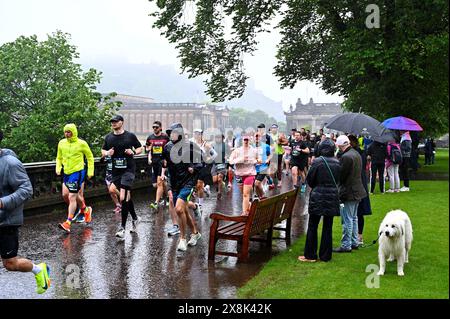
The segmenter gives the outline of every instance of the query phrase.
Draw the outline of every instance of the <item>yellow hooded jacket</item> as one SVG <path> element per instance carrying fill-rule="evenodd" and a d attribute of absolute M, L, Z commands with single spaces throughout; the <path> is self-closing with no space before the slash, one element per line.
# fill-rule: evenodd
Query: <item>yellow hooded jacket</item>
<path fill-rule="evenodd" d="M 58 145 L 56 164 L 56 172 L 60 174 L 63 166 L 64 168 L 64 174 L 69 175 L 84 169 L 84 156 L 86 156 L 88 165 L 87 176 L 91 178 L 94 174 L 94 158 L 89 146 L 85 141 L 78 138 L 78 132 L 75 124 L 68 124 L 64 127 L 64 131 L 71 131 L 73 135 L 71 138 L 65 138 L 60 141 Z"/>

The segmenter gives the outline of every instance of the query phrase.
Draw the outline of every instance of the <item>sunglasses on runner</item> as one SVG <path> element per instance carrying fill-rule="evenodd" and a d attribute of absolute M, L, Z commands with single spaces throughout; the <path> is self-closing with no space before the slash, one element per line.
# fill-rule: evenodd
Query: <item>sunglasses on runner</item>
<path fill-rule="evenodd" d="M 155 129 L 159 129 L 161 127 L 159 126 L 154 126 L 151 128 Z"/>

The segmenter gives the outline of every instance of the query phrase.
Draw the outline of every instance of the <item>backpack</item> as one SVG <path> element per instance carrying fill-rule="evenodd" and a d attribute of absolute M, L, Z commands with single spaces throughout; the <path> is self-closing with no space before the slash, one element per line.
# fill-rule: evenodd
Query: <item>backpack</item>
<path fill-rule="evenodd" d="M 401 144 L 401 151 L 403 156 L 405 157 L 409 157 L 411 156 L 412 146 L 412 141 L 410 140 L 404 140 Z"/>
<path fill-rule="evenodd" d="M 394 165 L 395 164 L 401 164 L 402 162 L 402 154 L 400 149 L 395 145 L 391 145 L 390 158 Z"/>

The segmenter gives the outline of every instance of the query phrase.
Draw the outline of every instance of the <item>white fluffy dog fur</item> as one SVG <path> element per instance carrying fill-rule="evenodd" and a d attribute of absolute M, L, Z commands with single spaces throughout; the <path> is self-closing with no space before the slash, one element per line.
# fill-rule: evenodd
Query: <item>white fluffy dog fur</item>
<path fill-rule="evenodd" d="M 379 246 L 378 253 L 380 268 L 378 275 L 384 275 L 385 272 L 386 258 L 390 261 L 397 260 L 397 272 L 399 276 L 404 276 L 403 268 L 405 263 L 408 263 L 408 257 L 413 238 L 412 224 L 406 212 L 399 210 L 394 210 L 387 213 L 387 214 L 380 225 L 378 235 L 379 233 Z"/>

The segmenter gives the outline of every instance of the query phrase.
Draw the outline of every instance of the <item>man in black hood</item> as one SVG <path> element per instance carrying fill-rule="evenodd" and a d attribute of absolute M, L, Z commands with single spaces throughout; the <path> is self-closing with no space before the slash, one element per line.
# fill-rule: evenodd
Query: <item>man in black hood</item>
<path fill-rule="evenodd" d="M 202 151 L 198 146 L 184 138 L 184 131 L 181 123 L 173 123 L 166 131 L 170 140 L 165 146 L 163 152 L 163 169 L 168 169 L 170 178 L 169 184 L 173 195 L 173 204 L 179 219 L 180 233 L 180 238 L 177 249 L 182 251 L 186 251 L 188 246 L 195 246 L 201 235 L 198 231 L 195 222 L 189 213 L 188 209 L 188 205 L 197 181 L 199 171 L 203 168 L 202 159 Z M 186 239 L 186 228 L 188 221 L 192 232 L 188 243 Z M 163 171 L 162 176 L 165 176 Z"/>

